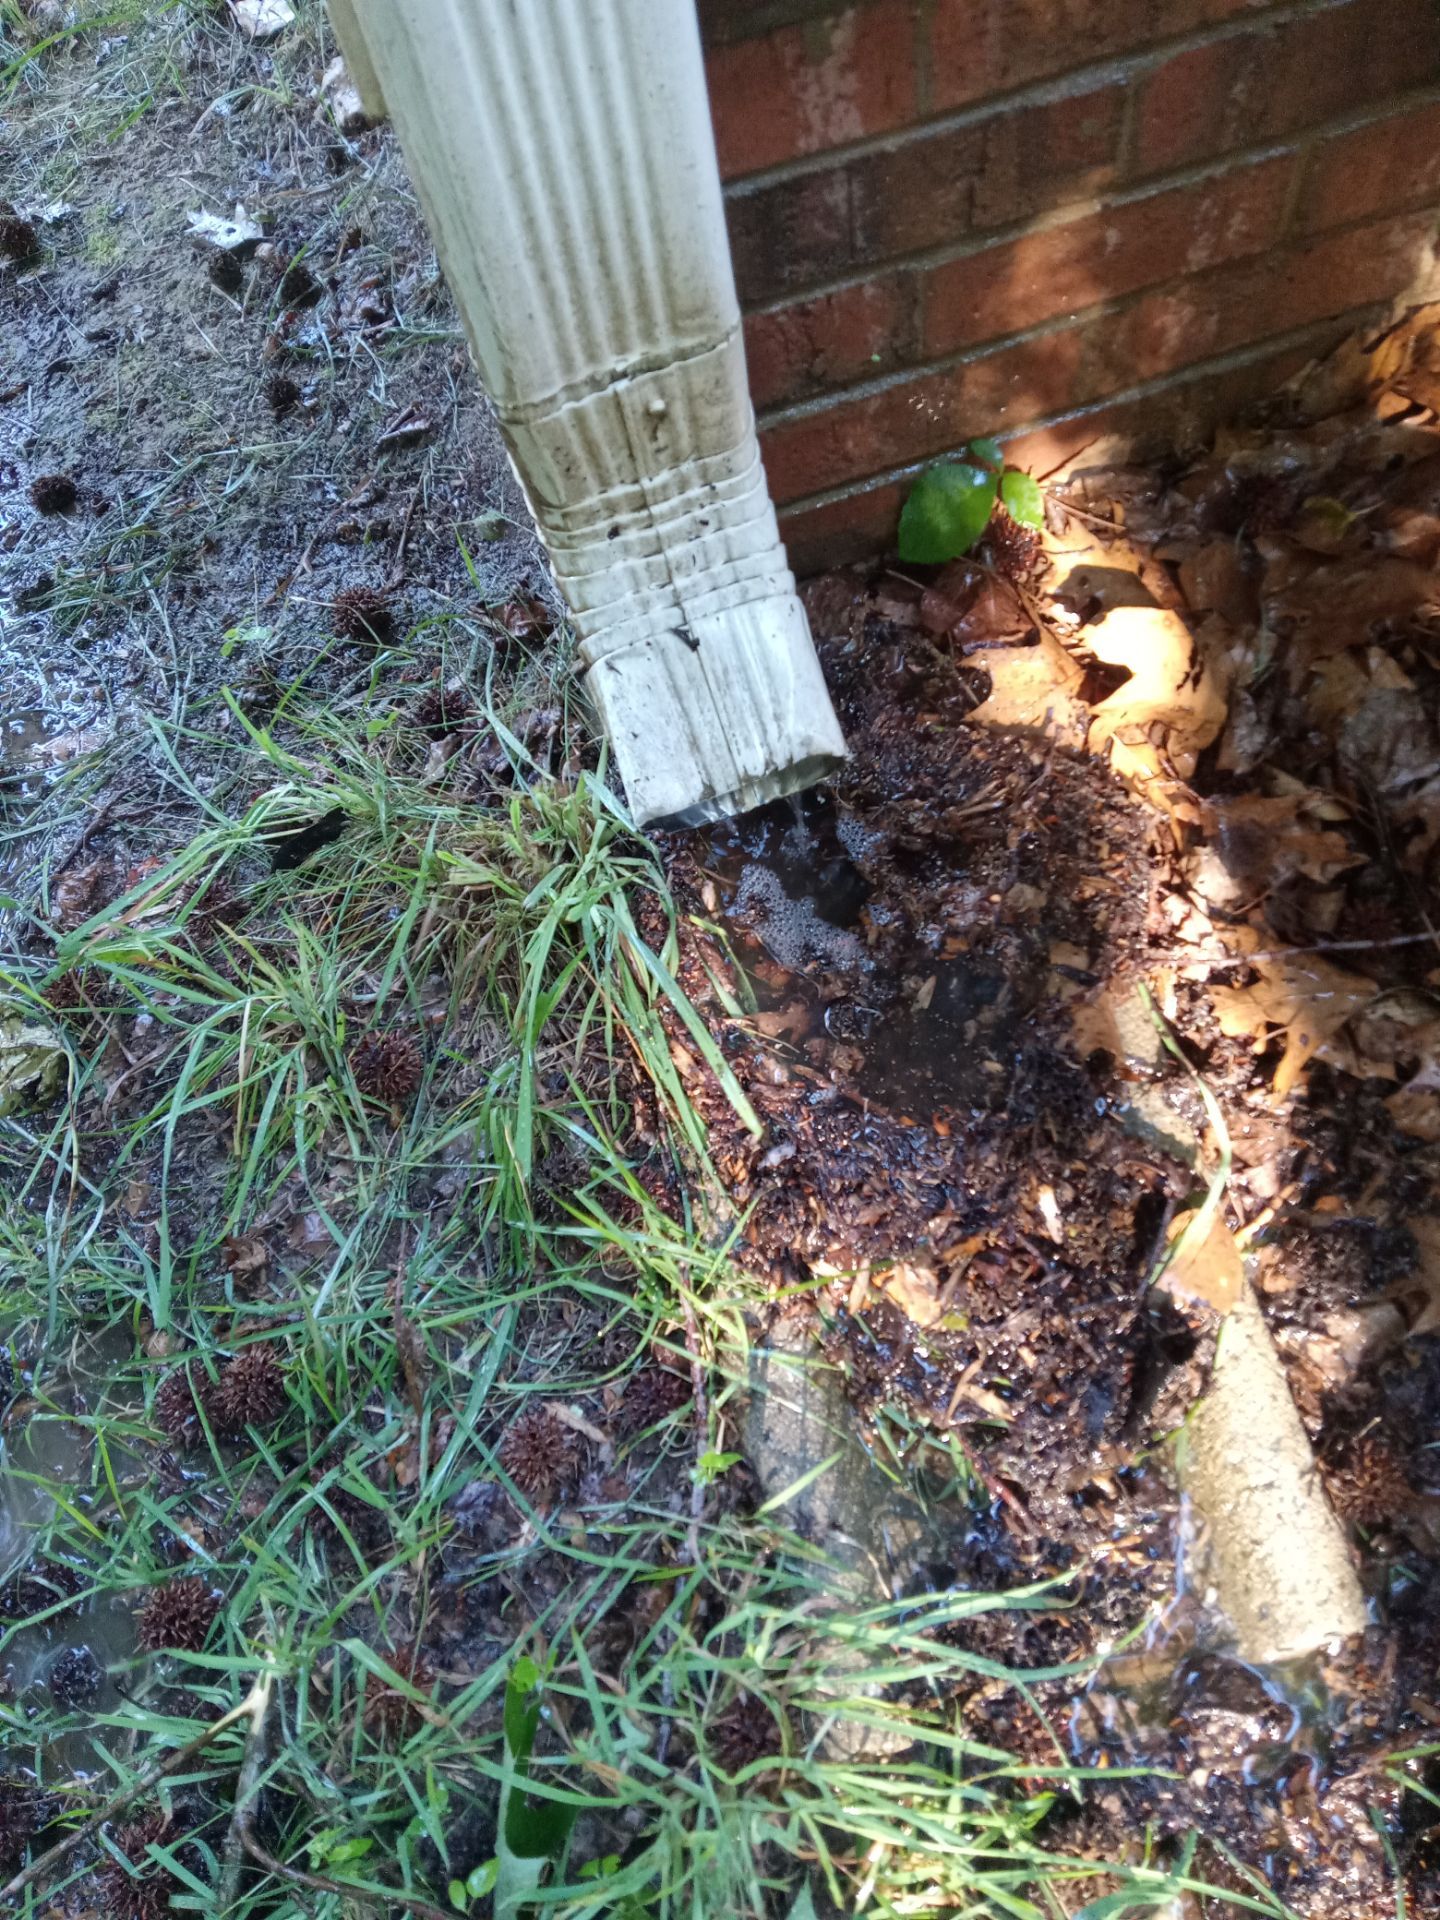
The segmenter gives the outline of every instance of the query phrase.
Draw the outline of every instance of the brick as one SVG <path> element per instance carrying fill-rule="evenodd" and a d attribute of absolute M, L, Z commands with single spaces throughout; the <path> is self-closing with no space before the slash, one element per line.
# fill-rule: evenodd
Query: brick
<path fill-rule="evenodd" d="M 1281 24 L 1227 37 L 1179 52 L 1157 65 L 1141 82 L 1137 93 L 1134 171 L 1138 177 L 1195 163 L 1258 140 L 1289 135 L 1440 77 L 1440 11 L 1431 0 L 1345 0 L 1338 4 Z"/>
<path fill-rule="evenodd" d="M 1108 85 L 1016 113 L 1006 109 L 956 129 L 912 136 L 851 163 L 854 242 L 857 259 L 869 262 L 945 245 L 973 231 L 1024 218 L 1065 201 L 1093 195 L 1115 179 L 1123 97 L 1119 86 Z"/>
<path fill-rule="evenodd" d="M 1197 361 L 1373 303 L 1386 301 L 1406 290 L 1426 263 L 1435 237 L 1436 215 L 1428 211 L 1330 235 L 1267 256 L 1260 263 L 1227 267 L 1175 288 L 1142 296 L 1135 306 L 1105 329 L 1084 379 L 1103 392 L 1119 373 L 1134 382 L 1150 379 Z"/>
<path fill-rule="evenodd" d="M 1091 196 L 1115 179 L 1124 89 L 1110 83 L 1027 110 L 1023 117 L 1004 109 L 959 128 L 912 131 L 889 145 L 840 163 L 752 187 L 740 186 L 726 196 L 732 253 L 742 303 L 756 305 L 963 238 L 971 231 L 1026 217 L 1067 200 Z"/>
<path fill-rule="evenodd" d="M 1277 239 L 1282 223 L 1295 160 L 1287 155 L 1186 187 L 1164 190 L 959 258 L 933 270 L 926 282 L 924 348 L 927 357 L 936 357 L 1231 260 L 1260 252 Z"/>
<path fill-rule="evenodd" d="M 934 0 L 929 42 L 931 107 L 939 113 L 972 104 L 996 93 L 1060 75 L 1084 65 L 1135 51 L 1164 38 L 1232 19 L 1272 0 Z"/>
<path fill-rule="evenodd" d="M 1432 103 L 1326 140 L 1310 155 L 1296 211 L 1301 230 L 1309 232 L 1416 206 L 1440 196 L 1440 101 Z"/>
<path fill-rule="evenodd" d="M 797 509 L 779 516 L 780 531 L 793 571 L 802 576 L 860 559 L 892 546 L 901 506 L 909 486 L 892 482 L 875 486 L 815 507 Z"/>
<path fill-rule="evenodd" d="M 915 355 L 917 341 L 915 276 L 907 272 L 865 282 L 808 300 L 749 316 L 745 323 L 745 344 L 751 394 L 757 408 L 787 404 L 825 390 L 882 374 Z"/>
<path fill-rule="evenodd" d="M 817 19 L 782 27 L 760 38 L 713 47 L 707 61 L 712 116 L 722 176 L 736 177 L 895 130 L 915 115 L 915 0 L 875 0 Z"/>
<path fill-rule="evenodd" d="M 807 173 L 760 188 L 727 195 L 726 210 L 733 265 L 741 301 L 747 305 L 767 301 L 845 273 L 854 263 L 850 176 L 844 166 Z"/>
<path fill-rule="evenodd" d="M 1076 330 L 1060 330 L 939 372 L 919 374 L 873 393 L 840 399 L 793 419 L 776 423 L 762 433 L 761 443 L 772 494 L 781 503 L 794 500 L 952 449 L 974 435 L 1004 431 L 1007 425 L 1071 406 L 1084 344 Z"/>

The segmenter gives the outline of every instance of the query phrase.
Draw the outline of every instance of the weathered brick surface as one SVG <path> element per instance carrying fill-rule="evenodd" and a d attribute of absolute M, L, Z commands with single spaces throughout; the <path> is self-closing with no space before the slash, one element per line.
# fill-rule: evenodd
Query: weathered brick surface
<path fill-rule="evenodd" d="M 1433 102 L 1317 143 L 1310 154 L 1297 210 L 1299 225 L 1309 233 L 1440 199 L 1440 102 Z"/>
<path fill-rule="evenodd" d="M 1260 390 L 1257 383 L 1358 315 L 1377 315 L 1433 266 L 1440 169 L 1440 0 L 851 0 L 699 0 L 752 382 L 771 482 L 797 553 L 884 543 L 902 492 L 895 476 L 985 430 L 1022 435 L 1037 420 L 1049 449 L 1103 417 L 1136 432 L 1170 432 Z"/>
<path fill-rule="evenodd" d="M 1272 247 L 1280 234 L 1296 162 L 1288 154 L 1201 182 L 1148 195 L 1021 236 L 932 269 L 926 281 L 924 349 L 935 357 L 1015 331 L 1015 324 L 1032 325 Z"/>
<path fill-rule="evenodd" d="M 1033 215 L 1061 200 L 1075 201 L 1099 191 L 1116 179 L 1123 104 L 1121 88 L 1104 84 L 1055 101 L 1039 103 L 1021 119 L 1003 109 L 964 125 L 914 133 L 828 168 L 804 170 L 773 182 L 731 193 L 728 208 L 732 249 L 741 301 L 757 304 Z"/>
<path fill-rule="evenodd" d="M 759 39 L 738 41 L 716 48 L 710 56 L 712 114 L 722 174 L 735 175 L 756 171 L 904 125 L 917 111 L 916 0 L 875 0 L 819 18 L 784 27 Z"/>
<path fill-rule="evenodd" d="M 823 390 L 875 377 L 916 356 L 918 329 L 918 285 L 915 273 L 905 270 L 771 311 L 752 314 L 745 322 L 745 344 L 752 394 L 758 408 L 787 404 Z"/>

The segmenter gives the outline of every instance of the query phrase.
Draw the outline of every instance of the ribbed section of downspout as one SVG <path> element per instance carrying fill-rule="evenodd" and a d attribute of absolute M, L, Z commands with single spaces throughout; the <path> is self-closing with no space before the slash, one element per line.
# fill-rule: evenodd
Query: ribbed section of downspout
<path fill-rule="evenodd" d="M 610 736 L 634 811 L 642 821 L 696 821 L 756 804 L 820 778 L 845 752 L 777 532 L 754 432 L 696 20 L 689 0 L 354 0 L 354 10 L 508 444 L 575 619 L 586 684 Z"/>

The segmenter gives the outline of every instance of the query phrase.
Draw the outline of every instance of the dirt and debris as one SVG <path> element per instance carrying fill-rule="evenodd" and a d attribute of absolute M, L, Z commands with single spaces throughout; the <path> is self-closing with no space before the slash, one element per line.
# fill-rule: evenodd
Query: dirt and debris
<path fill-rule="evenodd" d="M 1054 1813 L 1071 1842 L 1113 1854 L 1136 1832 L 1205 1830 L 1206 1873 L 1220 1886 L 1265 1884 L 1315 1920 L 1426 1910 L 1440 1892 L 1433 1827 L 1440 1595 L 1440 898 L 1440 397 L 1414 373 L 1434 356 L 1440 310 L 1420 309 L 1354 359 L 1340 413 L 1334 365 L 1309 372 L 1255 429 L 1228 433 L 1190 465 L 1082 472 L 1051 491 L 1042 552 L 1017 573 L 1003 540 L 938 570 L 855 569 L 809 583 L 806 603 L 853 757 L 826 789 L 667 846 L 668 874 L 691 915 L 681 975 L 765 1128 L 753 1139 L 677 1028 L 672 1055 L 710 1125 L 714 1166 L 744 1220 L 738 1254 L 783 1297 L 812 1296 L 817 1340 L 847 1375 L 852 1404 L 925 1478 L 968 1481 L 972 1526 L 940 1578 L 979 1585 L 1061 1577 L 1064 1609 L 986 1615 L 967 1645 L 1027 1665 L 1091 1658 L 1138 1632 L 1086 1685 L 979 1686 L 966 1709 L 975 1736 L 1032 1759 L 1158 1768 Z M 1249 1270 L 1365 1585 L 1372 1623 L 1359 1642 L 1301 1672 L 1254 1674 L 1228 1652 L 1163 1447 L 1203 1389 L 1216 1328 Z M 1231 1176 L 1199 1239 L 1183 1234 L 1224 1148 Z"/>

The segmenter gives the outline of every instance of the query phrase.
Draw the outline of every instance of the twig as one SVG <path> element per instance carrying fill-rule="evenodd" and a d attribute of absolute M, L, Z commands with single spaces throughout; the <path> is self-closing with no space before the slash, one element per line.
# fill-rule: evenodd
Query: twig
<path fill-rule="evenodd" d="M 423 488 L 418 483 L 412 492 L 407 506 L 398 541 L 394 563 L 385 583 L 385 590 L 391 593 L 399 589 L 405 578 L 405 566 L 406 552 L 413 516 Z"/>
<path fill-rule="evenodd" d="M 1203 964 L 1215 970 L 1263 962 L 1279 962 L 1298 955 L 1340 952 L 1376 951 L 1420 944 L 1434 940 L 1436 934 L 1428 932 L 1377 939 L 1330 941 L 1265 950 L 1250 953 L 1211 955 L 1198 948 L 1179 947 L 1164 955 L 1165 960 L 1181 963 Z"/>
<path fill-rule="evenodd" d="M 237 1898 L 244 1857 L 244 1832 L 247 1810 L 254 1797 L 265 1750 L 264 1731 L 273 1683 L 273 1676 L 267 1673 L 256 1682 L 247 1701 L 251 1722 L 236 1788 L 234 1808 L 223 1852 L 223 1866 L 217 1901 L 218 1912 L 227 1912 Z"/>
<path fill-rule="evenodd" d="M 339 1895 L 349 1900 L 385 1907 L 404 1906 L 430 1920 L 455 1920 L 454 1910 L 444 1910 L 418 1895 L 401 1888 L 370 1889 L 351 1883 L 339 1882 L 283 1864 L 265 1850 L 252 1834 L 248 1809 L 241 1822 L 241 1839 L 247 1853 L 268 1872 L 286 1881 L 318 1891 Z"/>
<path fill-rule="evenodd" d="M 77 1828 L 0 1888 L 0 1910 L 8 1909 L 24 1889 L 49 1874 L 83 1842 L 157 1784 L 166 1775 L 183 1767 L 223 1732 L 254 1713 L 256 1697 L 263 1684 L 268 1689 L 268 1679 L 258 1683 L 245 1700 L 220 1717 L 195 1738 L 140 1773 L 134 1780 L 109 1798 Z"/>

